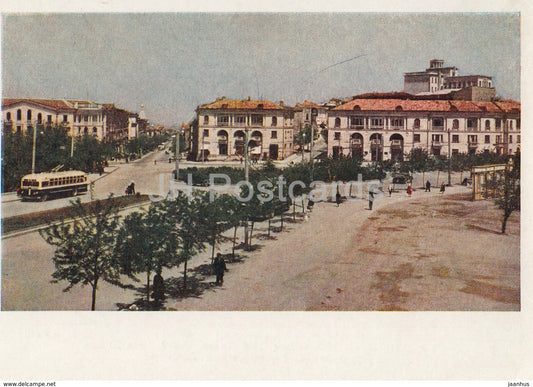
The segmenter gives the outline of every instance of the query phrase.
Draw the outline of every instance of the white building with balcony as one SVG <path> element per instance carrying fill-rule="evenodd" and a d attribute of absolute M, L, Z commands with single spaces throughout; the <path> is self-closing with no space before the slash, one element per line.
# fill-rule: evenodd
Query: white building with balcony
<path fill-rule="evenodd" d="M 249 152 L 252 158 L 265 160 L 270 159 L 274 160 L 286 158 L 293 153 L 294 143 L 294 135 L 293 131 L 294 121 L 294 113 L 292 109 L 269 101 L 259 100 L 229 100 L 223 97 L 211 103 L 205 104 L 197 108 L 198 128 L 192 133 L 192 157 L 196 160 L 234 160 L 241 159 L 244 154 L 245 142 L 247 136 Z"/>
<path fill-rule="evenodd" d="M 359 156 L 365 161 L 378 161 L 388 159 L 402 160 L 413 148 L 422 148 L 434 155 L 448 156 L 457 153 L 469 153 L 492 151 L 502 154 L 513 154 L 520 148 L 521 137 L 520 120 L 520 103 L 513 101 L 492 102 L 444 100 L 369 99 L 355 99 L 329 111 L 328 120 L 328 155 L 333 157 L 346 156 Z"/>

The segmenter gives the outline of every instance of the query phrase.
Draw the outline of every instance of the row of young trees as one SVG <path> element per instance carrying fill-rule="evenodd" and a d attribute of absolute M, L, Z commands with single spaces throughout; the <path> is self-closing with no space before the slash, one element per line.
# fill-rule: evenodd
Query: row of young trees
<path fill-rule="evenodd" d="M 122 278 L 128 277 L 137 282 L 141 274 L 146 275 L 146 303 L 150 304 L 150 276 L 166 268 L 178 267 L 183 264 L 183 290 L 187 290 L 187 261 L 210 245 L 212 260 L 218 244 L 229 239 L 222 234 L 233 228 L 233 255 L 235 250 L 237 228 L 246 224 L 247 233 L 245 239 L 250 244 L 254 222 L 266 220 L 283 213 L 291 203 L 279 201 L 278 193 L 269 201 L 263 201 L 255 195 L 251 201 L 240 201 L 233 195 L 215 195 L 211 201 L 212 193 L 195 191 L 190 198 L 182 193 L 172 200 L 151 203 L 147 209 L 131 213 L 124 217 L 119 216 L 119 209 L 114 198 L 82 205 L 79 199 L 73 202 L 75 218 L 39 231 L 48 244 L 55 245 L 53 282 L 67 281 L 66 291 L 78 284 L 92 286 L 91 310 L 95 310 L 98 285 L 103 281 L 122 287 L 126 286 Z M 248 189 L 245 185 L 241 196 L 246 197 Z"/>

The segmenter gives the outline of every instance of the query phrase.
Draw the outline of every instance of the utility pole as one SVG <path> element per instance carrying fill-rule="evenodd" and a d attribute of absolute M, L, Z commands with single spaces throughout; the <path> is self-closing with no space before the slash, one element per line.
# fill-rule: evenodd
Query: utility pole
<path fill-rule="evenodd" d="M 310 155 L 310 178 L 312 182 L 313 180 L 313 170 L 314 166 L 313 161 L 313 151 L 314 135 L 314 131 L 315 123 L 314 121 L 311 125 L 311 136 Z"/>
<path fill-rule="evenodd" d="M 31 170 L 32 174 L 35 173 L 36 152 L 36 141 L 37 127 L 38 123 L 36 123 L 36 124 L 33 128 L 33 138 L 32 157 L 32 168 Z"/>
<path fill-rule="evenodd" d="M 249 129 L 247 126 L 245 129 L 245 142 L 244 146 L 245 158 L 245 181 L 248 182 L 249 180 L 249 170 L 248 149 L 248 139 Z M 245 246 L 249 245 L 248 244 L 248 221 L 249 220 L 245 219 L 244 229 L 245 235 Z"/>
<path fill-rule="evenodd" d="M 179 162 L 180 154 L 179 150 L 180 138 L 180 129 L 178 128 L 176 133 L 176 137 L 175 160 L 176 177 L 175 178 L 176 182 L 179 181 Z"/>
<path fill-rule="evenodd" d="M 72 127 L 71 136 L 71 146 L 70 157 L 73 158 L 74 148 L 74 127 Z"/>
<path fill-rule="evenodd" d="M 302 137 L 302 165 L 304 162 L 305 145 L 305 132 L 303 132 Z"/>
<path fill-rule="evenodd" d="M 448 186 L 451 186 L 451 149 L 450 132 L 450 128 L 448 127 L 448 168 Z"/>

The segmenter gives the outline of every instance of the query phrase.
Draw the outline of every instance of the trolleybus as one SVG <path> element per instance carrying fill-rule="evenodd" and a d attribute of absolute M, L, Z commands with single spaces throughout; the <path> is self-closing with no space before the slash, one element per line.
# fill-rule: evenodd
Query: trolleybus
<path fill-rule="evenodd" d="M 62 171 L 60 172 L 44 172 L 36 174 L 31 174 L 24 176 L 21 180 L 20 193 L 22 200 L 39 200 L 46 201 L 47 199 L 62 196 L 75 196 L 79 194 L 86 193 L 88 189 L 88 182 L 87 175 L 81 171 Z"/>

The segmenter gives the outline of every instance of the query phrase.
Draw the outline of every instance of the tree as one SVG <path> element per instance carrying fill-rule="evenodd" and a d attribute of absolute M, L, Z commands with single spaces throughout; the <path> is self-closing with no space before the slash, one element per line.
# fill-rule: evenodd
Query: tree
<path fill-rule="evenodd" d="M 56 270 L 52 275 L 54 284 L 64 280 L 70 284 L 63 291 L 68 291 L 77 284 L 92 286 L 92 297 L 91 310 L 95 311 L 97 287 L 101 280 L 117 285 L 122 286 L 120 279 L 120 266 L 114 255 L 115 245 L 119 223 L 118 206 L 114 199 L 110 197 L 107 201 L 96 201 L 82 206 L 79 197 L 73 203 L 74 221 L 63 221 L 59 224 L 40 230 L 40 234 L 46 242 L 56 247 L 53 259 Z"/>
<path fill-rule="evenodd" d="M 202 217 L 205 212 L 202 208 L 205 204 L 202 193 L 194 192 L 190 201 L 188 196 L 180 192 L 173 201 L 163 201 L 165 215 L 170 223 L 170 235 L 174 240 L 179 241 L 177 264 L 184 263 L 184 279 L 183 284 L 185 291 L 187 284 L 187 266 L 188 260 L 201 251 L 205 250 L 205 243 L 207 239 L 207 232 L 204 221 Z"/>
<path fill-rule="evenodd" d="M 135 275 L 142 272 L 146 272 L 146 300 L 148 306 L 150 302 L 150 277 L 153 272 L 160 272 L 163 267 L 171 267 L 177 263 L 176 253 L 179 242 L 171 236 L 171 226 L 160 203 L 153 203 L 145 210 L 131 213 L 126 217 L 118 234 L 116 249 L 116 255 L 120 261 L 122 272 L 137 282 L 138 280 Z"/>
<path fill-rule="evenodd" d="M 520 210 L 520 153 L 511 158 L 504 173 L 503 177 L 499 178 L 495 176 L 491 179 L 487 180 L 484 185 L 483 196 L 486 198 L 494 199 L 495 204 L 503 211 L 503 214 L 501 230 L 502 234 L 505 234 L 507 221 L 514 211 Z"/>

